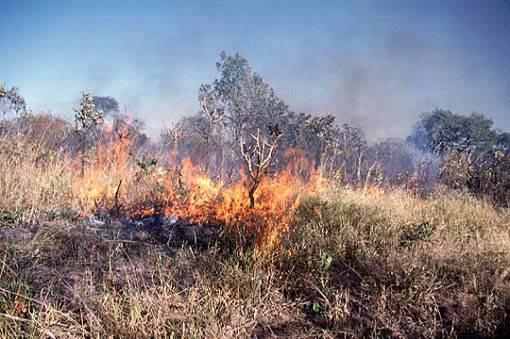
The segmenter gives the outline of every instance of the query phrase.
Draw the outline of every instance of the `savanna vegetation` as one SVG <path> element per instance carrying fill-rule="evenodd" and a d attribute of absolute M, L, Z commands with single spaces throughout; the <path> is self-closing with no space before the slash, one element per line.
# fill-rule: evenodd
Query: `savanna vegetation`
<path fill-rule="evenodd" d="M 220 54 L 217 79 L 199 88 L 197 111 L 164 129 L 158 141 L 145 135 L 142 121 L 121 110 L 116 98 L 83 93 L 70 121 L 51 114 L 31 113 L 18 88 L 0 85 L 0 337 L 89 338 L 287 337 L 291 338 L 382 337 L 506 337 L 510 331 L 510 211 L 510 134 L 494 128 L 491 120 L 479 114 L 461 115 L 439 108 L 423 114 L 407 138 L 369 141 L 361 128 L 344 124 L 339 126 L 334 116 L 293 112 L 241 55 Z"/>

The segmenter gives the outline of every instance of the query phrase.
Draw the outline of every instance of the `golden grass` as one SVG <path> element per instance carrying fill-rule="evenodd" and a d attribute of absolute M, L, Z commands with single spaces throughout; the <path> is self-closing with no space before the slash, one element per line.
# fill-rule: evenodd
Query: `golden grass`
<path fill-rule="evenodd" d="M 24 141 L 22 137 L 8 138 L 4 137 L 0 142 L 0 209 L 6 217 L 11 215 L 23 223 L 32 223 L 43 217 L 51 216 L 65 212 L 70 206 L 72 190 L 71 179 L 67 171 L 69 164 L 58 158 L 55 153 L 45 149 L 38 145 Z"/>
<path fill-rule="evenodd" d="M 373 187 L 365 191 L 342 188 L 333 188 L 302 203 L 296 214 L 295 229 L 284 246 L 289 254 L 284 269 L 292 271 L 290 289 L 302 290 L 304 285 L 313 290 L 320 286 L 322 292 L 314 297 L 325 309 L 324 314 L 336 328 L 337 311 L 345 315 L 342 307 L 329 306 L 341 290 L 344 294 L 347 285 L 352 304 L 366 307 L 362 315 L 367 323 L 355 335 L 386 336 L 422 336 L 429 337 L 457 335 L 500 335 L 508 330 L 504 327 L 508 306 L 510 285 L 508 279 L 510 214 L 508 210 L 497 210 L 487 203 L 468 196 L 456 194 L 438 194 L 423 200 L 401 190 L 386 191 Z M 369 318 L 377 326 L 368 333 L 370 324 Z M 297 284 L 291 281 L 305 281 Z"/>
<path fill-rule="evenodd" d="M 153 241 L 128 241 L 104 238 L 76 216 L 91 205 L 82 199 L 68 168 L 71 163 L 22 140 L 3 140 L 0 149 L 0 197 L 1 223 L 15 230 L 29 224 L 36 234 L 30 239 L 0 239 L 0 337 L 129 337 L 133 338 L 176 337 L 398 337 L 503 336 L 508 333 L 508 313 L 510 309 L 509 240 L 510 212 L 464 194 L 438 192 L 426 199 L 416 197 L 406 191 L 369 188 L 365 191 L 328 185 L 315 195 L 304 198 L 291 214 L 291 227 L 277 250 L 260 257 L 252 246 L 239 247 L 226 233 L 205 250 L 190 246 L 172 247 Z M 118 178 L 107 173 L 97 173 L 106 177 L 114 188 Z"/>

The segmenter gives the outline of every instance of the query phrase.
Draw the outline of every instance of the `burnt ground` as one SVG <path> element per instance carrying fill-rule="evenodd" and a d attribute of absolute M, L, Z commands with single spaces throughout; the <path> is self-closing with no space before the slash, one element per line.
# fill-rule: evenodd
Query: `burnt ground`
<path fill-rule="evenodd" d="M 189 245 L 193 247 L 203 249 L 216 241 L 223 225 L 212 223 L 194 223 L 174 217 L 148 217 L 139 219 L 123 217 L 117 218 L 98 218 L 92 215 L 88 219 L 77 222 L 89 233 L 95 234 L 98 238 L 106 240 L 133 241 L 150 243 L 164 245 L 171 247 L 179 248 L 183 245 Z M 29 241 L 37 234 L 38 226 L 24 228 L 5 226 L 0 225 L 0 240 L 8 240 Z"/>
<path fill-rule="evenodd" d="M 194 223 L 174 217 L 162 217 L 158 216 L 139 219 L 127 218 L 122 218 L 105 221 L 90 217 L 86 225 L 103 238 L 107 239 L 128 240 L 164 244 L 171 247 L 180 247 L 184 244 L 199 248 L 204 248 L 213 243 L 217 238 L 218 234 L 221 229 L 221 225 L 212 223 Z"/>

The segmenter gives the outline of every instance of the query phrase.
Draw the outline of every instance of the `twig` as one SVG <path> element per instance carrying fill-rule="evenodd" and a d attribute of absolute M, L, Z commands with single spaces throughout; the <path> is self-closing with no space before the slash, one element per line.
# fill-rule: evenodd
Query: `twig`
<path fill-rule="evenodd" d="M 121 179 L 117 187 L 114 198 L 115 204 L 115 214 L 118 216 L 120 212 L 120 206 L 118 201 L 118 197 L 121 185 L 123 180 Z"/>

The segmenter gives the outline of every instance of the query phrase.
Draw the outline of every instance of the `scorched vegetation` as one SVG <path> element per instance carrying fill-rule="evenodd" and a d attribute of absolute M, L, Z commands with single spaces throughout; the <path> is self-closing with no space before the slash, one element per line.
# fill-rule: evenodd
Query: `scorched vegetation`
<path fill-rule="evenodd" d="M 177 337 L 502 337 L 509 334 L 510 288 L 509 263 L 510 135 L 493 128 L 491 121 L 480 115 L 466 116 L 439 109 L 424 114 L 408 138 L 376 142 L 367 140 L 361 128 L 336 124 L 334 116 L 293 113 L 241 56 L 222 53 L 218 64 L 219 78 L 200 87 L 197 112 L 164 129 L 159 140 L 145 136 L 142 121 L 120 110 L 116 99 L 84 93 L 71 122 L 50 114 L 32 114 L 17 88 L 0 87 L 0 337 L 130 337 L 134 338 Z"/>

